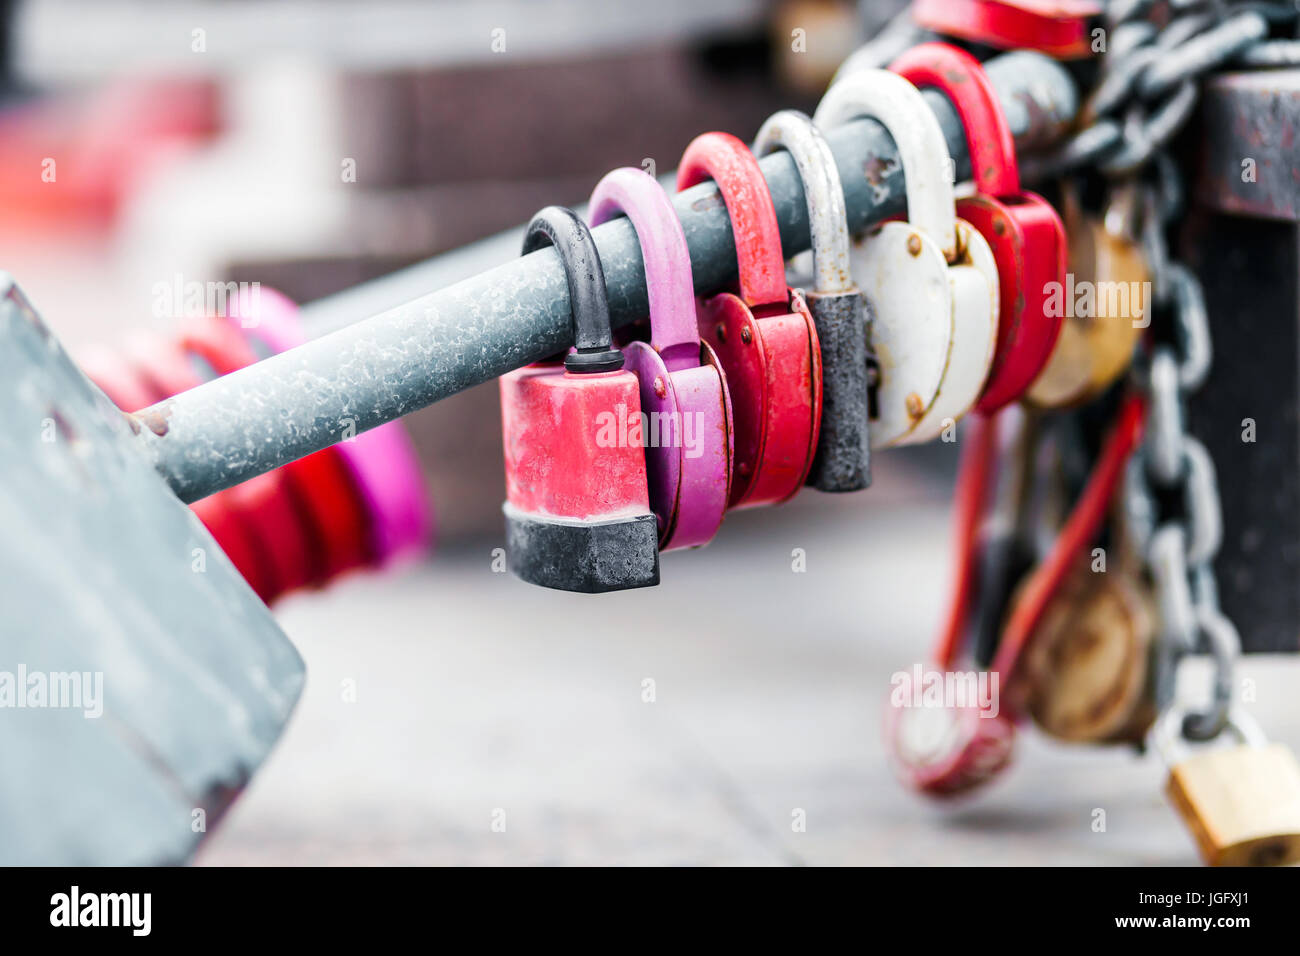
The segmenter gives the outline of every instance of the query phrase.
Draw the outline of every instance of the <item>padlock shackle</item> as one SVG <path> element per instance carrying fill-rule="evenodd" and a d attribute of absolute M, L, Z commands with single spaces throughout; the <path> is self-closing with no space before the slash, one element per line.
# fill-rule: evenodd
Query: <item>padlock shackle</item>
<path fill-rule="evenodd" d="M 540 210 L 526 227 L 521 255 L 527 255 L 550 245 L 554 247 L 564 269 L 569 295 L 570 310 L 575 330 L 575 351 L 565 355 L 565 370 L 579 374 L 617 371 L 623 367 L 623 353 L 612 346 L 612 334 L 606 285 L 600 257 L 589 228 L 574 211 L 566 207 L 551 205 Z"/>
<path fill-rule="evenodd" d="M 712 178 L 722 195 L 735 237 L 740 296 L 751 308 L 774 304 L 787 305 L 789 300 L 779 224 L 769 188 L 755 156 L 741 140 L 729 133 L 709 132 L 696 137 L 687 147 L 680 160 L 677 172 L 678 192 Z"/>
<path fill-rule="evenodd" d="M 788 151 L 794 159 L 807 201 L 812 254 L 814 262 L 814 292 L 830 295 L 857 291 L 850 272 L 847 217 L 843 190 L 834 156 L 828 144 L 807 115 L 797 110 L 781 110 L 771 115 L 761 127 L 752 147 L 754 154 L 760 158 L 780 149 Z"/>
<path fill-rule="evenodd" d="M 668 194 L 653 177 L 637 167 L 621 167 L 610 172 L 599 181 L 590 198 L 588 215 L 592 228 L 623 215 L 630 221 L 637 235 L 645 270 L 649 308 L 651 345 L 660 355 L 669 372 L 700 366 L 701 346 L 695 311 L 695 296 L 689 251 L 684 232 Z"/>
<path fill-rule="evenodd" d="M 194 501 L 346 438 L 342 422 L 354 421 L 357 434 L 567 349 L 574 341 L 567 280 L 557 255 L 516 256 L 522 223 L 496 236 L 358 286 L 302 308 L 312 341 L 147 408 L 133 417 L 134 439 L 181 501 Z M 1067 132 L 1079 109 L 1077 83 L 1060 64 L 1039 54 L 1014 51 L 983 64 L 998 90 L 1021 151 L 1045 149 Z M 906 211 L 906 195 L 896 144 L 880 124 L 863 118 L 826 132 L 842 178 L 851 234 L 857 234 Z M 690 248 L 696 295 L 709 296 L 736 286 L 734 229 L 713 185 L 702 184 L 672 197 Z M 647 315 L 647 295 L 636 236 L 630 223 L 617 219 L 594 230 L 609 290 L 611 317 L 619 328 Z M 780 223 L 783 249 L 794 255 L 810 247 L 806 203 L 793 158 L 781 151 L 760 161 Z M 960 177 L 969 171 L 965 134 L 952 103 L 936 90 L 920 94 L 941 125 Z M 329 387 L 304 389 L 303 381 L 321 382 Z"/>
<path fill-rule="evenodd" d="M 955 191 L 952 175 L 952 159 L 940 124 L 915 86 L 897 74 L 886 70 L 870 69 L 849 74 L 832 86 L 823 97 L 814 114 L 814 121 L 823 131 L 859 118 L 870 118 L 882 125 L 895 143 L 904 173 L 908 222 L 938 243 L 948 263 L 957 259 Z"/>
<path fill-rule="evenodd" d="M 1021 186 L 1014 139 L 995 89 L 978 60 L 965 51 L 945 43 L 931 42 L 911 48 L 893 61 L 888 68 L 920 88 L 936 88 L 950 99 L 961 119 L 965 130 L 973 177 L 977 189 L 981 194 L 998 198 L 1008 198 L 1021 193 Z"/>
<path fill-rule="evenodd" d="M 997 474 L 1000 427 L 1000 416 L 969 415 L 963 440 L 954 500 L 953 518 L 954 530 L 953 550 L 956 562 L 951 597 L 944 624 L 931 657 L 932 663 L 946 670 L 955 669 L 970 622 L 971 603 L 977 588 L 976 554 L 980 529 Z"/>

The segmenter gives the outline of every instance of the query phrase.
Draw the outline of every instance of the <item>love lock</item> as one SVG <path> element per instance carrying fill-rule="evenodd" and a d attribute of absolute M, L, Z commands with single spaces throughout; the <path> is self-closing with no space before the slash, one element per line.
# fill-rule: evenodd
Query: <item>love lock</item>
<path fill-rule="evenodd" d="M 986 380 L 997 341 L 999 286 L 997 264 L 987 241 L 969 224 L 956 218 L 951 161 L 942 129 L 918 90 L 904 78 L 885 70 L 864 70 L 850 74 L 830 88 L 818 107 L 813 120 L 823 129 L 861 118 L 874 118 L 892 135 L 905 175 L 909 222 L 887 222 L 853 244 L 852 272 L 873 307 L 872 342 L 881 370 L 871 437 L 874 448 L 933 440 L 975 404 Z"/>
<path fill-rule="evenodd" d="M 701 342 L 697 325 L 692 271 L 685 235 L 668 196 L 653 177 L 634 167 L 613 170 L 598 183 L 588 203 L 592 226 L 626 214 L 638 234 L 644 263 L 649 303 L 650 342 L 632 341 L 623 348 L 625 366 L 640 382 L 641 428 L 645 453 L 650 505 L 658 520 L 661 550 L 705 545 L 717 532 L 727 507 L 731 481 L 733 421 L 730 397 L 717 355 L 707 343 Z"/>
<path fill-rule="evenodd" d="M 982 708 L 978 693 L 969 693 L 961 700 L 944 696 L 928 703 L 925 698 L 926 687 L 978 687 L 979 676 L 969 672 L 955 680 L 977 585 L 973 561 L 979 523 L 994 475 L 998 449 L 998 416 L 976 416 L 963 440 L 963 451 L 955 499 L 957 565 L 948 617 L 928 665 L 916 665 L 902 686 L 894 685 L 884 723 L 886 740 L 896 773 L 909 788 L 931 797 L 958 796 L 990 780 L 1012 762 L 1017 731 L 1013 717 L 1000 707 L 995 713 Z M 999 701 L 1000 688 L 989 683 L 993 702 Z"/>
<path fill-rule="evenodd" d="M 523 255 L 553 243 L 565 271 L 577 344 L 560 365 L 546 362 L 509 373 L 500 379 L 507 499 L 505 506 L 508 566 L 522 580 L 552 588 L 593 593 L 659 584 L 657 520 L 649 508 L 645 454 L 637 443 L 619 440 L 619 423 L 641 414 L 638 377 L 623 369 L 624 357 L 612 344 L 606 287 L 598 253 L 588 228 L 572 210 L 552 205 L 540 211 L 526 229 Z"/>
<path fill-rule="evenodd" d="M 1056 305 L 1066 316 L 1058 341 L 1042 371 L 1026 393 L 1027 402 L 1038 407 L 1051 408 L 1083 404 L 1104 392 L 1130 368 L 1136 349 L 1151 321 L 1151 270 L 1137 234 L 1138 191 L 1127 184 L 1116 189 L 1108 201 L 1102 218 L 1085 213 L 1072 183 L 1062 188 L 1064 217 L 1069 249 L 1068 278 Z"/>
<path fill-rule="evenodd" d="M 945 44 L 929 43 L 910 49 L 888 67 L 919 87 L 936 87 L 954 104 L 966 133 L 977 195 L 958 201 L 956 214 L 975 228 L 990 245 L 998 267 L 1000 294 L 997 345 L 987 382 L 975 410 L 989 415 L 1020 397 L 1046 364 L 1062 327 L 1063 311 L 1048 308 L 1053 289 L 1063 289 L 1066 281 L 1066 230 L 1054 207 L 1039 195 L 1022 191 L 1013 136 L 993 85 L 977 60 L 964 51 Z"/>
<path fill-rule="evenodd" d="M 785 109 L 772 115 L 761 127 L 752 149 L 759 158 L 781 148 L 788 151 L 795 162 L 807 201 L 814 271 L 813 288 L 805 297 L 817 331 L 823 371 L 822 417 L 817 450 L 807 484 L 826 492 L 858 491 L 870 485 L 870 450 L 868 404 L 868 350 L 869 318 L 864 298 L 850 277 L 849 238 L 843 191 L 833 155 L 828 144 L 805 113 Z"/>
<path fill-rule="evenodd" d="M 1245 712 L 1235 707 L 1230 711 L 1226 730 L 1239 739 L 1237 745 L 1207 748 L 1190 754 L 1179 736 L 1185 715 L 1179 708 L 1171 708 L 1152 729 L 1151 740 L 1169 769 L 1165 792 L 1193 837 L 1204 861 L 1211 866 L 1262 866 L 1289 865 L 1300 861 L 1300 763 L 1286 745 L 1268 742 L 1261 727 Z"/>
<path fill-rule="evenodd" d="M 797 493 L 809 473 L 817 449 L 822 403 L 821 351 L 816 328 L 802 295 L 786 286 L 778 223 L 770 194 L 755 157 L 741 141 L 730 134 L 715 132 L 699 136 L 688 145 L 679 164 L 676 182 L 680 191 L 712 177 L 726 205 L 736 241 L 740 293 L 724 292 L 696 302 L 700 337 L 711 346 L 721 361 L 731 394 L 734 421 L 734 459 L 730 507 L 748 507 L 782 502 Z"/>
<path fill-rule="evenodd" d="M 1078 59 L 1092 55 L 1091 39 L 1093 23 L 1103 14 L 1101 4 L 1095 0 L 915 0 L 911 14 L 918 25 L 927 29 L 1000 49 L 1030 49 L 1060 59 Z"/>
<path fill-rule="evenodd" d="M 1127 398 L 1084 489 L 1046 557 L 1024 582 L 1004 627 L 988 672 L 990 686 L 996 686 L 997 712 L 990 716 L 969 699 L 944 699 L 929 707 L 892 706 L 886 722 L 887 738 L 900 776 L 910 788 L 934 797 L 962 794 L 992 779 L 1011 763 L 1017 716 L 1024 702 L 1025 660 L 1049 604 L 1087 546 L 1094 540 L 1117 493 L 1129 460 L 1140 441 L 1146 411 L 1140 397 Z M 925 679 L 947 683 L 950 676 L 966 678 L 952 681 L 953 686 L 967 686 L 973 675 L 956 673 L 973 592 L 975 531 L 981 507 L 996 464 L 999 416 L 977 416 L 966 439 L 958 490 L 958 588 Z"/>

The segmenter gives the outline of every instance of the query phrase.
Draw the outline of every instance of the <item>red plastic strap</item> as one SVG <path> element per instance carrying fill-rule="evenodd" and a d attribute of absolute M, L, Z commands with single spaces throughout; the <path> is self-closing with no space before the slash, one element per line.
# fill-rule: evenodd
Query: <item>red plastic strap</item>
<path fill-rule="evenodd" d="M 990 416 L 977 415 L 969 418 L 959 469 L 954 507 L 956 565 L 948 614 L 933 655 L 934 664 L 951 670 L 955 665 L 968 624 L 970 602 L 975 584 L 975 561 L 978 530 L 996 471 L 998 439 L 998 418 L 997 414 Z"/>
<path fill-rule="evenodd" d="M 919 87 L 933 87 L 944 93 L 953 103 L 965 129 L 973 175 L 978 191 L 986 196 L 1007 197 L 1020 193 L 1021 188 L 1013 135 L 992 83 L 978 61 L 965 51 L 947 44 L 931 42 L 919 45 L 905 52 L 891 63 L 889 69 Z"/>
<path fill-rule="evenodd" d="M 685 150 L 677 169 L 677 186 L 680 191 L 711 178 L 716 182 L 726 205 L 735 236 L 741 298 L 751 307 L 773 304 L 788 304 L 789 297 L 778 222 L 770 192 L 757 160 L 746 145 L 734 135 L 721 132 L 709 132 L 696 137 Z"/>
<path fill-rule="evenodd" d="M 1021 657 L 1027 643 L 1076 558 L 1094 538 L 1100 528 L 1116 492 L 1128 461 L 1140 441 L 1146 414 L 1145 404 L 1139 395 L 1130 395 L 1123 404 L 1112 432 L 1078 502 L 1066 522 L 1046 559 L 1031 575 L 1001 637 L 991 670 L 999 674 L 1004 688 Z"/>

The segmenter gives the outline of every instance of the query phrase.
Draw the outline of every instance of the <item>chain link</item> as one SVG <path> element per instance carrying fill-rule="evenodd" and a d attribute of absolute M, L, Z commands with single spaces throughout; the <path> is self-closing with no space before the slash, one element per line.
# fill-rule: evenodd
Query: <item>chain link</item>
<path fill-rule="evenodd" d="M 1220 610 L 1213 564 L 1222 540 L 1222 512 L 1214 466 L 1207 448 L 1186 430 L 1187 397 L 1199 389 L 1209 374 L 1213 352 L 1202 286 L 1192 271 L 1171 256 L 1165 233 L 1182 213 L 1185 196 L 1177 165 L 1164 149 L 1185 125 L 1197 104 L 1200 79 L 1223 66 L 1287 65 L 1300 61 L 1300 41 L 1268 39 L 1271 26 L 1299 20 L 1296 3 L 1231 3 L 1226 0 L 1110 0 L 1103 16 L 1111 46 L 1101 63 L 1101 78 L 1082 110 L 1084 126 L 1051 155 L 1029 166 L 1027 176 L 1054 176 L 1095 169 L 1116 187 L 1140 189 L 1138 239 L 1151 274 L 1153 307 L 1160 320 L 1155 348 L 1135 365 L 1133 379 L 1150 399 L 1145 442 L 1126 472 L 1124 503 L 1133 540 L 1145 558 L 1161 619 L 1157 656 L 1157 702 L 1162 712 L 1180 714 L 1180 733 L 1190 740 L 1210 740 L 1230 725 L 1234 664 L 1240 653 L 1240 634 Z M 1175 702 L 1177 672 L 1184 657 L 1208 651 L 1214 663 L 1213 691 L 1203 710 L 1185 710 Z"/>

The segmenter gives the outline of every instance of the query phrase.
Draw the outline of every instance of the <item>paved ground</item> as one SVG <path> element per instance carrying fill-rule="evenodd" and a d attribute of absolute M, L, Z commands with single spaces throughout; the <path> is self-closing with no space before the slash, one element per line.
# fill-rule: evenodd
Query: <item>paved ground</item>
<path fill-rule="evenodd" d="M 879 734 L 888 675 L 914 661 L 928 644 L 939 615 L 948 571 L 943 474 L 895 454 L 880 465 L 874 491 L 844 499 L 809 494 L 782 510 L 730 516 L 721 539 L 701 553 L 667 555 L 659 589 L 590 598 L 544 591 L 491 571 L 491 542 L 456 549 L 395 578 L 350 580 L 330 593 L 291 600 L 279 615 L 309 664 L 309 683 L 293 723 L 273 757 L 199 858 L 208 864 L 1192 864 L 1192 846 L 1161 796 L 1162 768 L 1127 751 L 1071 748 L 1026 732 L 1016 768 L 985 793 L 957 807 L 937 808 L 903 792 L 888 770 Z M 1242 674 L 1257 681 L 1259 713 L 1278 737 L 1300 747 L 1300 712 L 1292 701 L 1300 660 L 1251 659 Z M 793 548 L 806 550 L 807 573 L 791 571 Z M 1106 832 L 1093 832 L 1095 809 L 1106 812 Z M 806 814 L 806 832 L 791 828 L 796 809 Z M 644 680 L 654 680 L 655 702 L 643 702 Z"/>

